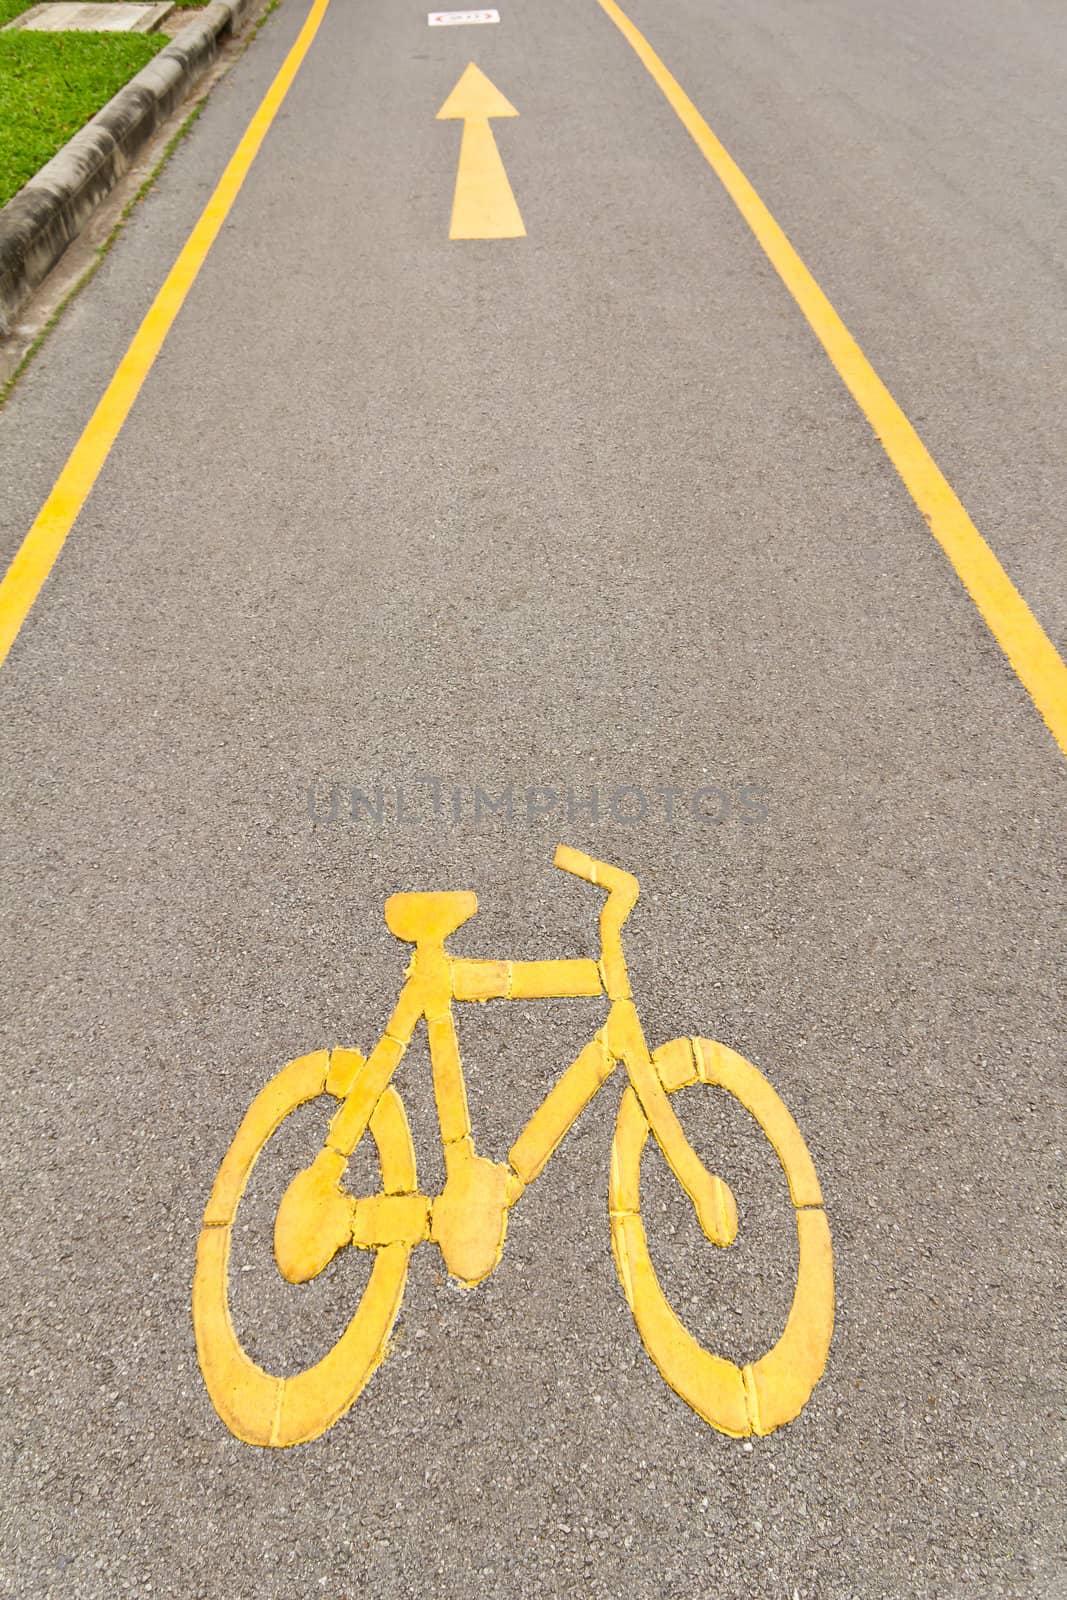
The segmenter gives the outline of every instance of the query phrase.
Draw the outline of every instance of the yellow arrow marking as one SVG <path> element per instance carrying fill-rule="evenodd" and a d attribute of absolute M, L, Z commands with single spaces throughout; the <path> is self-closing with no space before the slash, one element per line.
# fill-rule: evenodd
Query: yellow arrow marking
<path fill-rule="evenodd" d="M 464 124 L 450 228 L 450 240 L 525 237 L 526 231 L 489 123 L 490 118 L 514 117 L 520 114 L 473 62 L 468 65 L 437 115 L 438 120 L 462 119 Z"/>

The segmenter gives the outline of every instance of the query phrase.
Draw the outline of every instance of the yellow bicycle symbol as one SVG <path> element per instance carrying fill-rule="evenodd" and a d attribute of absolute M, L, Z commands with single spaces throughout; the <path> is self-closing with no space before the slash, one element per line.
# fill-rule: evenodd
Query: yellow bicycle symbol
<path fill-rule="evenodd" d="M 834 1305 L 832 1251 L 819 1183 L 804 1140 L 785 1105 L 758 1069 L 720 1043 L 678 1038 L 650 1054 L 632 998 L 620 933 L 640 891 L 633 875 L 560 845 L 554 864 L 608 893 L 600 915 L 600 960 L 490 961 L 456 958 L 443 948 L 446 938 L 477 912 L 477 898 L 470 892 L 402 893 L 385 901 L 386 925 L 416 948 L 394 1011 L 379 1043 L 368 1058 L 350 1049 L 323 1050 L 290 1062 L 255 1096 L 221 1165 L 203 1218 L 193 1288 L 193 1314 L 201 1371 L 216 1410 L 235 1436 L 251 1444 L 283 1447 L 317 1438 L 348 1410 L 382 1358 L 402 1299 L 411 1250 L 428 1239 L 438 1245 L 450 1274 L 470 1287 L 485 1279 L 501 1260 L 509 1212 L 577 1118 L 620 1063 L 630 1079 L 620 1102 L 612 1148 L 609 1207 L 614 1262 L 645 1347 L 664 1379 L 708 1424 L 729 1435 L 767 1434 L 798 1416 L 824 1370 L 832 1333 Z M 729 1186 L 708 1172 L 686 1137 L 668 1097 L 696 1082 L 725 1088 L 755 1118 L 776 1152 L 786 1176 L 799 1230 L 799 1264 L 793 1302 L 782 1337 L 761 1359 L 741 1367 L 705 1349 L 689 1334 L 667 1302 L 654 1273 L 640 1211 L 640 1161 L 650 1131 L 688 1196 L 707 1239 L 726 1247 L 737 1235 L 737 1210 Z M 376 1253 L 370 1280 L 344 1333 L 320 1362 L 295 1376 L 272 1376 L 252 1362 L 237 1339 L 228 1310 L 228 1257 L 236 1212 L 256 1159 L 285 1118 L 299 1106 L 324 1093 L 340 1100 L 319 1155 L 290 1182 L 277 1211 L 274 1239 L 277 1267 L 292 1284 L 311 1280 L 347 1244 Z M 501 1164 L 476 1155 L 453 1013 L 453 1002 L 603 996 L 611 1002 L 606 1023 L 552 1088 Z M 418 1192 L 414 1149 L 403 1104 L 391 1080 L 418 1023 L 426 1018 L 446 1174 L 445 1187 L 437 1197 Z M 383 1187 L 371 1196 L 354 1197 L 341 1186 L 347 1163 L 368 1129 L 377 1149 Z"/>

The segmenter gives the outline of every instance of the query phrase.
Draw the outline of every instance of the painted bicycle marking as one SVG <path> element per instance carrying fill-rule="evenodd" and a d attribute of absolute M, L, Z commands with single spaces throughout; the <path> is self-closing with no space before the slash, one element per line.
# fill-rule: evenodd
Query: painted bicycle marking
<path fill-rule="evenodd" d="M 617 1115 L 610 1169 L 609 1212 L 614 1263 L 645 1348 L 668 1385 L 714 1428 L 732 1436 L 769 1433 L 798 1416 L 824 1371 L 832 1333 L 834 1309 L 832 1250 L 820 1186 L 806 1145 L 790 1113 L 763 1075 L 740 1055 L 708 1039 L 678 1039 L 649 1052 L 633 1000 L 620 935 L 640 891 L 633 875 L 560 845 L 554 864 L 606 892 L 599 918 L 600 958 L 533 961 L 469 960 L 447 953 L 444 941 L 478 910 L 471 892 L 401 893 L 385 901 L 389 930 L 416 947 L 392 1017 L 370 1057 L 349 1049 L 322 1050 L 290 1062 L 255 1096 L 221 1165 L 205 1212 L 193 1285 L 193 1314 L 201 1373 L 219 1415 L 235 1436 L 253 1445 L 282 1447 L 310 1441 L 324 1432 L 352 1406 L 383 1356 L 403 1295 L 411 1250 L 427 1241 L 439 1247 L 449 1273 L 470 1288 L 486 1279 L 502 1259 L 509 1211 L 539 1174 L 574 1121 L 620 1065 L 628 1077 Z M 640 1160 L 650 1132 L 691 1202 L 706 1238 L 724 1248 L 737 1234 L 737 1208 L 729 1185 L 708 1171 L 690 1144 L 670 1102 L 673 1093 L 695 1084 L 722 1087 L 750 1112 L 773 1147 L 787 1178 L 798 1231 L 799 1263 L 792 1305 L 782 1337 L 764 1356 L 742 1367 L 703 1348 L 678 1319 L 656 1280 L 640 1210 Z M 375 1252 L 372 1274 L 345 1332 L 318 1363 L 294 1376 L 269 1375 L 248 1357 L 237 1338 L 229 1312 L 228 1263 L 233 1223 L 255 1161 L 290 1112 L 323 1094 L 340 1100 L 319 1155 L 290 1182 L 276 1212 L 274 1254 L 281 1276 L 294 1285 L 309 1281 L 347 1246 Z M 513 1144 L 505 1163 L 476 1154 L 453 1012 L 454 1002 L 602 996 L 610 1002 L 607 1021 L 555 1084 Z M 414 1149 L 402 1100 L 391 1080 L 419 1021 L 426 1023 L 447 1181 L 435 1197 L 418 1190 Z M 353 1196 L 342 1186 L 347 1163 L 368 1132 L 377 1151 L 383 1185 L 374 1195 Z"/>

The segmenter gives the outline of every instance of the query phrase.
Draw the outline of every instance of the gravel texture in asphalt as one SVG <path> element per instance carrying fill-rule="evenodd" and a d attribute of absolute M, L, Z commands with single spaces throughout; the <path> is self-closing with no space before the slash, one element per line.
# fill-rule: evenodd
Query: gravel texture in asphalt
<path fill-rule="evenodd" d="M 764 1597 L 768 1600 L 1054 1600 L 1064 1593 L 1062 1262 L 1064 764 L 1055 744 L 824 354 L 680 123 L 599 6 L 513 0 L 497 27 L 428 29 L 424 11 L 336 0 L 0 680 L 5 1023 L 1 1594 L 56 1597 Z M 371 1049 L 408 960 L 380 913 L 397 888 L 473 888 L 482 908 L 452 943 L 476 956 L 596 955 L 597 893 L 550 867 L 560 838 L 637 873 L 643 892 L 626 931 L 632 980 L 649 1042 L 710 1035 L 757 1062 L 796 1116 L 821 1176 L 836 1250 L 837 1326 L 826 1374 L 798 1421 L 764 1440 L 717 1435 L 667 1389 L 642 1348 L 611 1262 L 606 1194 L 617 1085 L 606 1086 L 511 1216 L 503 1265 L 478 1291 L 456 1289 L 431 1245 L 416 1251 L 392 1352 L 352 1410 L 316 1443 L 284 1453 L 239 1444 L 216 1417 L 197 1369 L 189 1295 L 199 1220 L 222 1155 L 254 1093 L 287 1059 L 335 1042 Z M 633 0 L 631 13 L 771 207 L 1060 649 L 1067 643 L 1063 510 L 1064 189 L 1061 8 L 777 1 Z M 0 415 L 1 558 L 10 559 L 307 13 L 287 0 L 232 72 Z M 797 1247 L 782 1173 L 749 1118 L 711 1091 L 690 1090 L 682 1113 L 693 1139 L 739 1196 L 742 1234 L 730 1253 L 711 1251 L 654 1149 L 645 1156 L 648 1231 L 665 1290 L 703 1343 L 741 1361 L 775 1340 L 789 1307 Z M 368 1270 L 352 1251 L 303 1289 L 281 1283 L 269 1249 L 277 1198 L 323 1132 L 314 1106 L 284 1126 L 258 1166 L 235 1236 L 234 1320 L 252 1355 L 275 1371 L 298 1371 L 338 1337 Z M 457 1013 L 479 1146 L 498 1157 L 604 1016 L 600 1002 L 466 1006 Z M 461 131 L 434 115 L 471 57 L 521 112 L 494 130 L 528 233 L 524 240 L 450 243 L 447 228 Z M 424 1038 L 398 1074 L 429 1191 L 442 1177 Z M 474 793 L 510 790 L 513 814 L 475 815 Z M 382 787 L 380 821 L 349 801 Z"/>

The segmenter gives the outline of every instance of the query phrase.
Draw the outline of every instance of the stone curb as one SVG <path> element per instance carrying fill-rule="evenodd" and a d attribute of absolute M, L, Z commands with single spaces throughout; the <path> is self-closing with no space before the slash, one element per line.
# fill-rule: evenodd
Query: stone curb
<path fill-rule="evenodd" d="M 10 331 L 19 308 L 40 283 L 159 126 L 178 105 L 217 57 L 222 36 L 238 32 L 253 0 L 212 0 L 211 4 L 106 104 L 0 211 L 0 338 Z"/>

